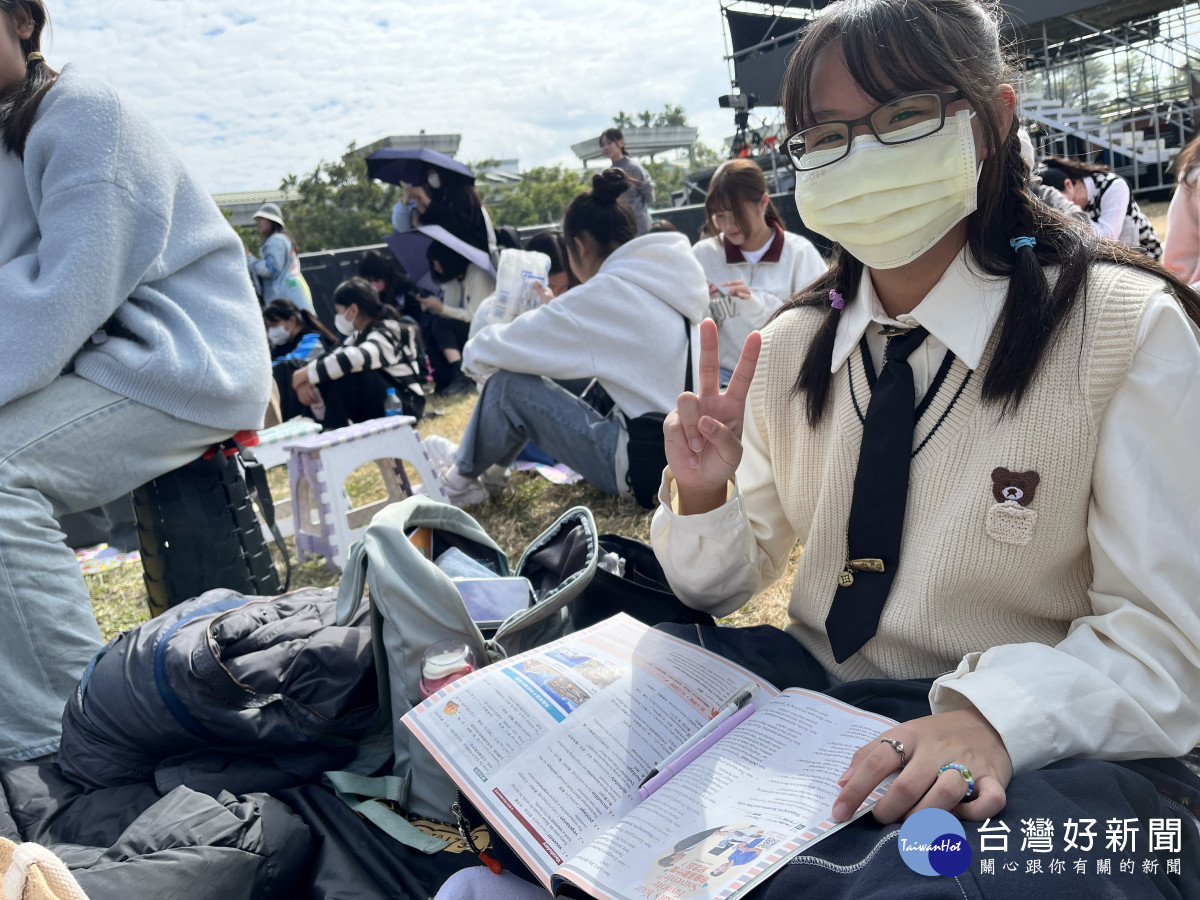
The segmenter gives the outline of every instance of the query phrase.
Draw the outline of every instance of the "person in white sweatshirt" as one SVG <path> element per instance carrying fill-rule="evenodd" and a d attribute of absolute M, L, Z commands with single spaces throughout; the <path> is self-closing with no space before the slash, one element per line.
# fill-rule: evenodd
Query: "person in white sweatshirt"
<path fill-rule="evenodd" d="M 770 199 L 764 174 L 757 164 L 745 158 L 724 162 L 712 176 L 705 202 L 707 229 L 711 236 L 698 241 L 692 249 L 707 278 L 711 300 L 710 314 L 717 324 L 722 349 L 721 364 L 727 379 L 737 362 L 739 350 L 751 332 L 763 326 L 785 301 L 826 272 L 826 263 L 809 239 L 785 231 L 782 218 Z"/>
<path fill-rule="evenodd" d="M 187 174 L 173 148 L 111 88 L 68 67 L 56 74 L 38 50 L 47 12 L 39 0 L 0 0 L 0 299 L 5 317 L 0 336 L 0 599 L 0 757 L 28 759 L 52 753 L 58 745 L 64 703 L 102 642 L 85 585 L 55 518 L 64 513 L 96 507 L 199 457 L 207 448 L 241 430 L 261 427 L 272 380 L 267 342 L 239 240 L 202 186 Z"/>
<path fill-rule="evenodd" d="M 693 367 L 700 351 L 695 329 L 707 314 L 708 298 L 705 279 L 682 234 L 658 233 L 637 238 L 634 214 L 623 198 L 629 182 L 618 168 L 593 176 L 593 189 L 575 198 L 564 214 L 563 226 L 571 268 L 582 283 L 551 302 L 508 323 L 484 329 L 467 344 L 464 355 L 468 369 L 490 375 L 445 480 L 452 501 L 464 506 L 483 501 L 488 495 L 476 478 L 493 464 L 508 465 L 530 440 L 607 494 L 629 495 L 626 418 L 673 409 L 677 395 L 685 388 L 689 342 L 694 344 Z M 612 401 L 613 409 L 603 414 L 557 382 L 593 378 Z"/>

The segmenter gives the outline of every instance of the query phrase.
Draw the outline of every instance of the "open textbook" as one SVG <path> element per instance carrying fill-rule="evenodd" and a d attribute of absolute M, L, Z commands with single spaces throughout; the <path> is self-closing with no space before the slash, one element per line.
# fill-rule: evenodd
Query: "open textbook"
<path fill-rule="evenodd" d="M 482 669 L 448 685 L 406 715 L 402 721 L 431 752 L 495 829 L 553 893 L 566 881 L 593 896 L 612 900 L 732 898 L 840 826 L 830 818 L 839 778 L 856 750 L 895 724 L 892 720 L 850 707 L 821 694 L 795 689 L 783 691 L 719 656 L 620 615 L 588 629 Z M 754 713 L 644 801 L 636 790 L 647 774 L 749 683 L 755 684 Z M 858 810 L 860 816 L 883 796 L 884 784 Z"/>

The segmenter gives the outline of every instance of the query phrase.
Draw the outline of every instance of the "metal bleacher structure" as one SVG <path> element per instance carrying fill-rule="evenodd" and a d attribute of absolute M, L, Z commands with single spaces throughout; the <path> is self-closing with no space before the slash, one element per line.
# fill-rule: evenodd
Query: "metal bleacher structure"
<path fill-rule="evenodd" d="M 1008 19 L 1006 29 L 1021 70 L 1021 114 L 1040 155 L 1063 155 L 1104 163 L 1128 180 L 1135 193 L 1165 197 L 1174 180 L 1169 165 L 1196 129 L 1200 82 L 1200 4 L 1163 0 L 1002 0 Z M 734 90 L 753 98 L 757 107 L 777 107 L 786 60 L 812 17 L 832 0 L 809 0 L 767 3 L 750 0 L 721 0 L 729 51 L 728 59 Z"/>

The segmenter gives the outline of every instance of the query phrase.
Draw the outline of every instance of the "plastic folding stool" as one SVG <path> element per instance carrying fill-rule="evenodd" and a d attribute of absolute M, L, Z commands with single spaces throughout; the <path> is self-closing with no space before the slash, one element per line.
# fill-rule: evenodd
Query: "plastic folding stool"
<path fill-rule="evenodd" d="M 386 505 L 418 492 L 442 502 L 449 502 L 435 468 L 414 425 L 416 420 L 407 416 L 392 416 L 368 421 L 286 443 L 290 451 L 289 478 L 292 501 L 297 556 L 302 561 L 309 555 L 322 555 L 330 567 L 341 571 L 352 543 L 359 538 L 375 513 Z M 342 488 L 354 469 L 375 461 L 383 478 L 388 497 L 353 509 Z M 411 484 L 404 468 L 406 461 L 420 477 L 419 486 Z"/>
<path fill-rule="evenodd" d="M 254 456 L 265 470 L 288 464 L 290 455 L 286 447 L 289 442 L 322 432 L 322 425 L 306 419 L 298 419 L 258 431 L 259 443 L 254 449 Z M 274 497 L 275 519 L 280 532 L 284 537 L 291 536 L 294 532 L 294 527 L 291 496 Z"/>

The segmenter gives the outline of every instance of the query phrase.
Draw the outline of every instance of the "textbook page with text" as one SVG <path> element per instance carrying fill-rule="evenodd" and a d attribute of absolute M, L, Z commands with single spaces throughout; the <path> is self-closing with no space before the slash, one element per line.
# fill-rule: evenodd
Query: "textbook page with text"
<path fill-rule="evenodd" d="M 602 899 L 730 899 L 838 827 L 830 818 L 839 778 L 856 750 L 896 723 L 818 694 L 793 688 L 783 692 L 748 671 L 712 653 L 620 615 L 587 629 L 474 672 L 446 686 L 401 719 L 430 751 L 496 831 L 551 891 L 565 880 Z M 647 799 L 641 800 L 636 789 L 650 771 L 747 685 L 755 686 L 754 713 Z M 882 797 L 886 782 L 858 810 L 860 816 Z"/>

